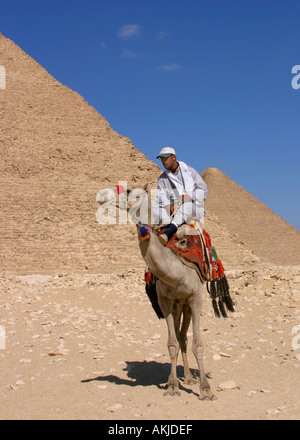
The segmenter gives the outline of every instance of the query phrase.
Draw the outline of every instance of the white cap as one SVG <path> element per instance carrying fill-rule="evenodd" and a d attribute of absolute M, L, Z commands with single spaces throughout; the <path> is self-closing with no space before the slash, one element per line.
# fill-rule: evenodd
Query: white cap
<path fill-rule="evenodd" d="M 167 157 L 171 155 L 176 155 L 176 153 L 174 149 L 170 147 L 166 147 L 162 149 L 157 157 L 158 158 L 163 157 Z"/>

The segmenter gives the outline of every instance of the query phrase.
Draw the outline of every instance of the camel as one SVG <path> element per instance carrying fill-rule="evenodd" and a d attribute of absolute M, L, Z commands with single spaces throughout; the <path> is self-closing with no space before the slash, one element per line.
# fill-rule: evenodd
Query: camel
<path fill-rule="evenodd" d="M 167 384 L 167 391 L 163 394 L 172 396 L 179 395 L 179 383 L 176 372 L 177 360 L 179 352 L 181 349 L 184 369 L 184 383 L 195 383 L 188 364 L 187 353 L 187 332 L 192 320 L 193 333 L 192 350 L 198 365 L 200 380 L 199 400 L 212 400 L 216 399 L 210 388 L 203 365 L 203 358 L 204 350 L 200 332 L 200 317 L 203 299 L 203 286 L 200 278 L 195 269 L 186 265 L 168 248 L 162 245 L 153 229 L 154 225 L 150 223 L 151 215 L 151 202 L 148 185 L 127 186 L 127 192 L 120 193 L 114 188 L 107 192 L 105 197 L 96 197 L 100 205 L 115 202 L 117 207 L 127 210 L 131 215 L 133 222 L 137 224 L 138 240 L 141 254 L 147 266 L 158 279 L 156 285 L 158 301 L 159 305 L 167 324 L 168 332 L 168 350 L 171 362 L 171 370 Z M 145 208 L 145 201 L 147 208 L 143 213 L 142 204 Z"/>

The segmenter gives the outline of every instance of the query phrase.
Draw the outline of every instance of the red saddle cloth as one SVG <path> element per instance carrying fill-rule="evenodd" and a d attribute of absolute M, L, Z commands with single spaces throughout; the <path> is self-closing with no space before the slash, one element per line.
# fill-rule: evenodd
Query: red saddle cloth
<path fill-rule="evenodd" d="M 170 248 L 175 253 L 189 262 L 196 264 L 204 280 L 209 281 L 213 278 L 214 279 L 220 277 L 225 273 L 221 262 L 218 258 L 216 252 L 212 246 L 210 237 L 206 230 L 203 231 L 203 237 L 198 233 L 196 229 L 191 226 L 190 227 L 193 233 L 186 236 L 182 239 L 177 238 L 176 233 L 172 236 L 166 246 Z M 156 233 L 159 237 L 167 228 L 163 228 Z"/>
<path fill-rule="evenodd" d="M 229 311 L 234 312 L 234 305 L 229 292 L 229 286 L 222 263 L 218 258 L 216 251 L 212 246 L 211 239 L 207 231 L 203 231 L 201 236 L 196 229 L 190 226 L 194 234 L 189 234 L 179 240 L 175 233 L 166 245 L 175 253 L 190 263 L 196 264 L 204 281 L 207 282 L 207 289 L 211 297 L 214 311 L 217 317 L 223 317 L 227 318 L 226 307 Z M 145 272 L 146 291 L 159 318 L 163 317 L 158 304 L 156 290 L 155 286 L 156 280 L 151 271 Z M 156 232 L 158 236 L 164 232 L 167 228 L 163 228 Z M 208 286 L 210 283 L 210 290 Z"/>

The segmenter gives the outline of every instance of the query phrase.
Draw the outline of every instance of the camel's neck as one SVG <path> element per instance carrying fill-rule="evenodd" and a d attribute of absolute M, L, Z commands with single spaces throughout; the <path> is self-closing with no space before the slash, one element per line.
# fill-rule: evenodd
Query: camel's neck
<path fill-rule="evenodd" d="M 138 210 L 130 212 L 135 223 L 137 223 L 137 228 L 139 240 L 139 244 L 142 256 L 150 270 L 162 281 L 171 286 L 177 286 L 183 275 L 183 268 L 181 262 L 170 249 L 165 247 L 159 242 L 158 238 L 153 230 L 151 223 L 152 219 L 151 201 L 151 197 L 146 197 Z M 139 226 L 143 223 L 143 227 Z"/>
<path fill-rule="evenodd" d="M 171 286 L 177 285 L 183 274 L 182 263 L 169 248 L 164 247 L 159 241 L 155 233 L 151 231 L 148 238 L 143 240 L 140 234 L 139 228 L 138 227 L 139 243 L 142 256 L 150 270 L 162 281 Z"/>

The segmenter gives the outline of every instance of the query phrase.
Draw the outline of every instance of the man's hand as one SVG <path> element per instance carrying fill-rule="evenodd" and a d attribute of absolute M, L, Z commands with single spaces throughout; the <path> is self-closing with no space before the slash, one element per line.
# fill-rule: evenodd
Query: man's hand
<path fill-rule="evenodd" d="M 181 195 L 180 197 L 181 203 L 189 202 L 193 199 L 188 195 Z"/>

